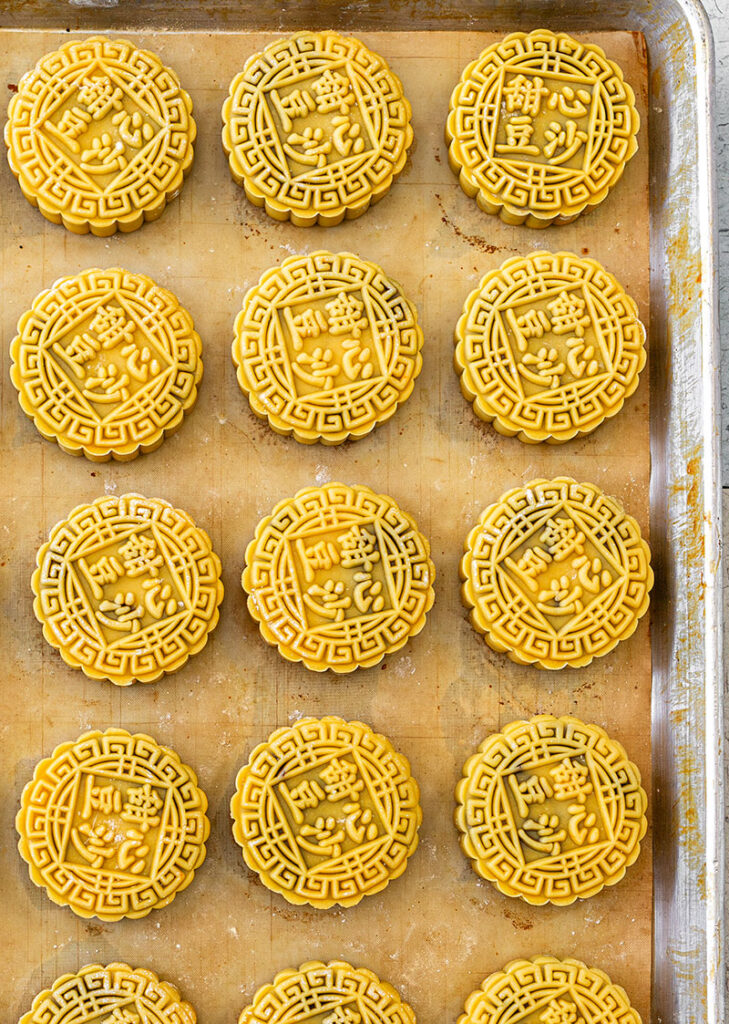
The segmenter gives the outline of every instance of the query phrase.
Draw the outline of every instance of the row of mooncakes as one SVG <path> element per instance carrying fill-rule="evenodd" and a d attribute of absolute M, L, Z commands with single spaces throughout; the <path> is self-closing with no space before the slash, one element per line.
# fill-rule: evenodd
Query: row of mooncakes
<path fill-rule="evenodd" d="M 157 55 L 126 41 L 96 37 L 70 41 L 42 58 L 21 79 L 9 106 L 5 137 L 10 165 L 27 199 L 47 218 L 75 232 L 103 235 L 138 229 L 145 220 L 155 220 L 179 192 L 192 165 L 196 130 L 192 102 L 176 74 Z M 599 47 L 564 34 L 541 30 L 512 34 L 486 48 L 464 71 L 452 94 L 445 131 L 450 163 L 464 190 L 486 212 L 499 215 L 509 223 L 538 227 L 568 222 L 604 201 L 636 151 L 640 121 L 633 91 L 620 69 Z M 222 139 L 234 180 L 272 217 L 302 226 L 330 226 L 360 215 L 382 198 L 405 167 L 413 139 L 412 110 L 399 81 L 384 59 L 356 39 L 327 31 L 305 32 L 272 43 L 250 57 L 232 82 L 222 109 Z"/>

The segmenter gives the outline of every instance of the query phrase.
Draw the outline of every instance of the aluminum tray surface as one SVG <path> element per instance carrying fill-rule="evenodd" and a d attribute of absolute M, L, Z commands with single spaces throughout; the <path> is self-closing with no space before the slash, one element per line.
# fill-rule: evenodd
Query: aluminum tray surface
<path fill-rule="evenodd" d="M 244 614 L 236 576 L 257 514 L 312 475 L 356 475 L 366 456 L 323 453 L 272 482 L 252 457 L 235 472 L 220 464 L 212 484 L 220 497 L 206 524 L 214 536 L 234 522 L 239 542 L 226 544 L 227 631 L 218 648 L 238 638 L 238 660 L 208 663 L 145 692 L 121 693 L 77 679 L 38 640 L 25 587 L 36 543 L 69 506 L 103 489 L 155 488 L 162 452 L 129 467 L 94 467 L 73 461 L 32 437 L 15 406 L 4 369 L 2 414 L 11 484 L 3 512 L 4 540 L 1 591 L 6 657 L 13 660 L 3 700 L 3 874 L 6 890 L 23 892 L 25 916 L 16 918 L 14 949 L 26 969 L 3 992 L 6 1016 L 20 1015 L 36 990 L 84 961 L 120 958 L 148 962 L 196 1003 L 202 1021 L 227 1019 L 294 953 L 313 955 L 305 940 L 312 918 L 270 901 L 234 858 L 226 809 L 235 768 L 268 728 L 299 712 L 366 714 L 405 748 L 419 740 L 408 716 L 414 698 L 420 702 L 417 640 L 396 666 L 352 684 L 314 686 L 303 672 L 283 671 L 272 652 L 261 660 L 256 632 Z M 3 75 L 11 86 L 29 61 L 15 62 L 25 29 L 54 29 L 40 53 L 56 44 L 63 30 L 137 32 L 146 45 L 164 54 L 158 30 L 195 31 L 189 42 L 199 48 L 213 29 L 277 31 L 330 26 L 363 35 L 385 30 L 504 31 L 548 26 L 591 33 L 619 29 L 644 32 L 650 63 L 651 253 L 651 535 L 658 577 L 652 614 L 653 668 L 652 739 L 654 766 L 651 808 L 654 830 L 653 1021 L 721 1021 L 723 1017 L 721 702 L 716 331 L 711 116 L 711 42 L 702 9 L 694 1 L 599 4 L 587 0 L 576 13 L 565 3 L 500 4 L 497 12 L 466 3 L 455 9 L 429 4 L 318 4 L 303 15 L 267 4 L 146 4 L 130 9 L 75 8 L 60 25 L 55 5 L 38 3 L 0 12 L 0 22 L 19 34 L 3 37 Z M 10 818 L 35 758 L 75 731 L 101 724 L 124 724 L 154 732 L 198 768 L 213 802 L 213 853 L 198 895 L 201 899 L 223 880 L 242 903 L 239 924 L 211 916 L 208 946 L 188 942 L 206 902 L 172 907 L 151 920 L 158 937 L 147 954 L 134 922 L 110 927 L 77 922 L 30 888 L 13 846 Z M 328 941 L 315 953 L 366 962 L 402 989 L 425 1022 L 446 1006 L 451 1017 L 468 991 L 460 964 L 466 956 L 472 986 L 503 961 L 514 937 L 522 955 L 537 951 L 522 908 L 509 904 L 508 942 L 492 939 L 474 952 L 470 924 L 495 901 L 489 889 L 467 879 L 452 835 L 439 868 L 455 869 L 476 902 L 463 910 L 464 929 L 452 933 L 433 992 L 417 991 L 406 975 L 412 934 L 429 935 L 417 915 L 426 915 L 435 848 L 425 832 L 418 873 L 411 867 L 413 933 L 400 917 L 397 935 L 387 932 L 387 902 L 360 919 L 335 913 L 328 920 Z M 210 291 L 208 301 L 223 303 L 218 334 L 207 332 L 210 372 L 204 402 L 165 455 L 205 465 L 201 437 L 215 448 L 226 430 L 240 433 L 250 448 L 292 459 L 292 442 L 274 442 L 241 405 L 227 362 L 229 312 L 244 290 L 243 272 L 235 288 Z M 163 220 L 124 240 L 69 239 L 60 245 L 73 268 L 134 260 L 183 295 L 195 315 L 199 276 L 215 261 L 185 249 L 185 226 L 191 222 L 184 194 Z M 58 274 L 57 229 L 15 200 L 16 185 L 3 168 L 3 283 L 23 269 L 25 295 L 5 292 L 5 349 L 18 311 Z M 518 693 L 502 661 L 480 651 L 460 618 L 456 645 L 469 644 L 467 672 L 478 669 L 507 703 L 495 715 L 467 703 L 449 707 L 449 735 L 459 734 L 456 749 L 441 749 L 446 776 L 480 734 L 516 716 L 553 708 L 537 674 Z M 391 424 L 382 466 L 370 461 L 367 482 L 390 491 L 436 533 L 436 496 L 426 493 L 439 471 L 407 472 L 400 434 L 422 430 L 426 404 Z M 242 269 L 262 231 L 279 247 L 315 245 L 293 229 L 279 235 L 240 198 L 230 223 L 237 233 L 235 258 Z M 586 957 L 621 940 L 620 916 L 601 913 L 597 902 L 580 910 Z M 206 992 L 222 991 L 220 964 L 238 962 L 238 1001 L 194 998 L 200 985 L 182 969 L 192 951 L 201 962 Z M 448 789 L 429 782 L 434 763 L 424 756 L 417 764 L 435 833 L 446 835 L 451 808 L 437 801 Z M 198 150 L 196 172 L 215 165 L 215 202 L 237 203 L 219 151 Z M 167 495 L 206 523 L 206 503 L 188 463 L 182 484 Z M 196 716 L 205 704 L 230 746 L 213 767 Z M 463 525 L 497 489 L 495 477 L 482 473 L 460 513 Z M 497 254 L 456 247 L 448 255 L 469 254 L 468 282 L 500 260 Z M 320 245 L 357 248 L 356 224 L 321 236 Z M 248 919 L 270 931 L 264 963 L 244 930 Z M 457 430 L 488 450 L 489 433 L 475 426 L 466 407 Z M 456 552 L 435 551 L 443 585 L 452 591 Z M 561 934 L 563 911 L 547 911 L 537 934 Z M 420 302 L 417 269 L 390 267 Z M 557 461 L 514 464 L 514 476 L 538 475 Z M 621 489 L 618 469 L 606 469 L 604 480 L 630 506 L 630 488 Z M 473 234 L 489 247 L 501 229 L 488 222 Z M 172 261 L 158 247 L 173 229 L 177 247 Z M 442 351 L 436 381 L 454 390 Z M 44 943 L 23 959 L 34 929 L 41 929 Z M 449 237 L 438 211 L 430 238 Z M 445 656 L 439 666 L 446 690 L 452 660 Z M 200 69 L 177 58 L 183 80 Z M 450 327 L 437 334 L 441 351 L 450 345 Z M 590 717 L 589 698 L 568 707 Z M 451 592 L 440 604 L 457 617 Z M 41 468 L 44 487 L 26 486 Z M 564 939 L 563 955 L 581 952 Z M 388 266 L 384 244 L 373 254 Z M 209 426 L 214 413 L 231 421 Z M 561 228 L 559 245 L 573 244 Z M 20 463 L 16 448 L 34 460 Z"/>

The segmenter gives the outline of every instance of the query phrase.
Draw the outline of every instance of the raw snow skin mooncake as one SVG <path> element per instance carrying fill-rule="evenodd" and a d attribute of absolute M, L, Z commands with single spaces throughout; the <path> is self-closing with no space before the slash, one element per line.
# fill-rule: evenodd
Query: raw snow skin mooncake
<path fill-rule="evenodd" d="M 627 163 L 636 152 L 640 122 L 633 91 L 620 69 L 597 45 L 579 41 L 566 34 L 540 30 L 529 33 L 517 32 L 486 48 L 464 71 L 452 95 L 446 129 L 450 166 L 464 190 L 487 213 L 499 215 L 504 222 L 536 228 L 568 223 L 605 200 L 622 175 Z"/>
<path fill-rule="evenodd" d="M 236 321 L 233 354 L 239 384 L 257 415 L 266 419 L 277 433 L 294 436 L 298 442 L 333 444 L 362 437 L 391 417 L 409 396 L 422 366 L 423 333 L 418 325 L 416 308 L 379 266 L 350 253 L 317 252 L 288 258 L 279 266 L 266 271 L 257 285 L 248 292 Z"/>
<path fill-rule="evenodd" d="M 527 721 L 516 721 L 486 739 L 463 767 L 463 776 L 456 788 L 456 821 L 463 850 L 478 875 L 495 884 L 506 895 L 520 898 L 533 905 L 566 905 L 590 897 L 622 880 L 628 867 L 636 861 L 647 826 L 647 801 L 638 767 L 629 760 L 623 747 L 598 726 L 586 724 L 575 717 L 542 715 Z"/>
<path fill-rule="evenodd" d="M 497 502 L 486 508 L 467 538 L 460 567 L 462 601 L 469 610 L 471 623 L 493 650 L 506 652 L 513 661 L 549 669 L 587 666 L 594 658 L 606 655 L 635 632 L 641 617 L 647 612 L 653 579 L 649 550 L 636 520 L 594 485 L 562 477 L 551 480 L 535 480 L 505 493 Z"/>
<path fill-rule="evenodd" d="M 184 512 L 161 499 L 129 494 L 105 496 L 76 508 L 52 529 L 49 540 L 40 548 L 32 580 L 35 616 L 42 623 L 45 639 L 57 649 L 66 663 L 95 679 L 106 679 L 122 687 L 137 681 L 149 683 L 184 666 L 190 656 L 202 650 L 218 621 L 223 592 L 221 565 L 207 534 Z"/>
<path fill-rule="evenodd" d="M 417 1024 L 414 1012 L 391 985 L 382 981 L 371 971 L 364 968 L 356 968 L 343 961 L 312 961 L 303 964 L 297 969 L 288 969 L 277 974 L 272 983 L 264 986 L 256 992 L 252 1004 L 241 1013 L 238 1024 L 270 1024 L 270 1020 L 285 1020 L 287 1024 L 309 1024 L 314 1021 L 324 1024 Z"/>
<path fill-rule="evenodd" d="M 39 294 L 18 323 L 18 333 L 10 345 L 12 382 L 18 391 L 20 405 L 44 437 L 57 442 L 64 451 L 99 462 L 110 460 L 127 461 L 158 448 L 165 438 L 176 431 L 195 402 L 202 373 L 201 342 L 188 312 L 181 306 L 175 296 L 144 275 L 116 268 L 106 270 L 92 269 L 56 281 L 51 288 Z"/>
<path fill-rule="evenodd" d="M 300 33 L 269 44 L 262 52 L 250 56 L 241 72 L 234 77 L 223 110 L 223 142 L 234 181 L 243 187 L 248 199 L 276 220 L 291 220 L 296 226 L 331 225 L 359 216 L 385 195 L 404 168 L 413 136 L 410 105 L 403 95 L 401 83 L 382 58 L 358 40 L 330 31 Z"/>
<path fill-rule="evenodd" d="M 289 661 L 302 661 L 309 670 L 345 673 L 374 666 L 422 630 L 434 599 L 433 585 L 435 572 L 427 539 L 420 533 L 414 520 L 387 495 L 379 495 L 366 486 L 333 483 L 301 489 L 293 498 L 282 500 L 257 526 L 254 540 L 248 545 L 242 585 L 248 596 L 248 611 L 258 623 L 263 638 Z"/>
<path fill-rule="evenodd" d="M 518 1021 L 524 1024 L 641 1024 L 641 1018 L 632 1006 L 624 989 L 613 983 L 603 971 L 586 965 L 577 959 L 559 960 L 552 956 L 542 955 L 526 960 L 513 960 L 502 970 L 491 975 L 467 999 L 464 1012 L 458 1019 L 457 1024 L 501 1024 L 506 1021 Z"/>
<path fill-rule="evenodd" d="M 645 328 L 638 318 L 637 306 L 612 275 L 596 261 L 566 252 L 539 252 L 509 259 L 497 269 L 489 272 L 467 299 L 456 328 L 454 362 L 463 393 L 479 417 L 494 424 L 496 431 L 529 443 L 560 443 L 595 430 L 606 418 L 616 416 L 638 385 L 639 375 L 646 362 Z"/>
<path fill-rule="evenodd" d="M 43 216 L 75 233 L 108 236 L 119 230 L 129 232 L 160 216 L 167 203 L 178 195 L 192 164 L 196 126 L 192 116 L 192 101 L 173 70 L 164 66 L 155 53 L 137 48 L 132 42 L 97 36 L 80 40 L 72 40 L 40 59 L 34 68 L 23 75 L 9 104 L 5 135 L 10 167 L 28 201 L 39 209 Z"/>
<path fill-rule="evenodd" d="M 195 872 L 205 860 L 209 826 L 206 794 L 198 787 L 196 773 L 181 761 L 176 753 L 145 734 L 133 735 L 122 729 L 87 732 L 74 741 L 63 743 L 36 766 L 32 780 L 24 788 L 16 820 L 19 853 L 29 866 L 31 881 L 43 888 L 54 903 L 70 907 L 79 917 L 115 921 L 125 918 L 140 918 L 167 905 L 192 882 Z"/>
<path fill-rule="evenodd" d="M 418 785 L 412 777 L 408 760 L 394 749 L 389 740 L 361 722 L 347 722 L 329 715 L 321 719 L 306 718 L 279 730 L 252 751 L 248 763 L 239 771 L 231 806 L 234 836 L 250 869 L 258 873 L 264 885 L 294 904 L 307 904 L 323 910 L 335 905 L 349 907 L 380 891 L 403 873 L 418 844 L 418 829 L 422 821 Z"/>

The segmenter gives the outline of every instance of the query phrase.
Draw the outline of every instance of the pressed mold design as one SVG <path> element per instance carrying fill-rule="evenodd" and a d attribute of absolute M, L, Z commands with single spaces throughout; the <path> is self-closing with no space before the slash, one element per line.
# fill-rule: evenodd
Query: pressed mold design
<path fill-rule="evenodd" d="M 244 187 L 248 199 L 278 220 L 291 219 L 297 226 L 332 225 L 361 214 L 383 196 L 403 169 L 412 140 L 410 105 L 403 95 L 401 83 L 380 56 L 367 49 L 359 40 L 342 36 L 332 31 L 298 33 L 291 38 L 275 41 L 247 60 L 243 70 L 233 79 L 223 110 L 223 143 L 235 182 Z"/>
<path fill-rule="evenodd" d="M 620 881 L 639 854 L 641 841 L 646 832 L 646 794 L 642 788 L 639 769 L 628 758 L 623 747 L 598 726 L 585 724 L 577 718 L 542 715 L 527 721 L 517 721 L 487 738 L 463 767 L 463 777 L 456 787 L 456 824 L 461 833 L 461 847 L 478 875 L 496 884 L 500 891 L 535 905 L 545 904 L 568 905 L 578 898 L 587 898 Z"/>
<path fill-rule="evenodd" d="M 178 194 L 192 163 L 196 130 L 190 97 L 182 88 L 174 71 L 164 66 L 155 54 L 137 48 L 132 42 L 98 37 L 70 41 L 44 57 L 20 79 L 17 94 L 10 100 L 5 136 L 10 166 L 26 197 L 46 218 L 74 232 L 108 236 L 117 230 L 132 231 L 161 214 L 167 202 Z"/>
<path fill-rule="evenodd" d="M 285 1020 L 289 1024 L 302 1024 L 313 1020 L 320 1024 L 416 1024 L 414 1012 L 391 985 L 381 980 L 369 969 L 356 968 L 343 961 L 310 961 L 297 968 L 281 971 L 271 983 L 258 990 L 251 1005 L 241 1013 L 238 1024 L 268 1024 L 272 1020 Z"/>
<path fill-rule="evenodd" d="M 191 1005 L 181 999 L 179 991 L 168 982 L 160 980 L 153 971 L 143 968 L 133 969 L 125 963 L 112 963 L 108 965 L 91 964 L 83 967 L 74 974 L 65 974 L 55 980 L 51 988 L 41 992 L 35 997 L 31 1009 L 20 1018 L 19 1024 L 64 1024 L 67 1020 L 77 1024 L 144 1024 L 148 1021 L 158 1024 L 196 1024 L 197 1017 Z"/>
<path fill-rule="evenodd" d="M 527 960 L 513 960 L 502 970 L 491 975 L 467 999 L 464 1012 L 458 1019 L 457 1024 L 500 1024 L 504 1021 L 519 1021 L 525 1024 L 641 1024 L 641 1018 L 632 1006 L 624 989 L 612 982 L 605 972 L 574 959 L 560 960 L 550 955 L 539 955 Z"/>
<path fill-rule="evenodd" d="M 433 583 L 435 574 L 427 539 L 418 531 L 415 521 L 390 498 L 361 485 L 329 484 L 301 489 L 293 498 L 281 501 L 257 526 L 255 537 L 248 546 L 242 584 L 248 595 L 248 609 L 258 623 L 262 636 L 290 661 L 301 661 L 314 672 L 329 669 L 343 673 L 376 665 L 384 656 L 401 648 L 410 638 L 421 631 L 434 599 Z"/>
<path fill-rule="evenodd" d="M 308 255 L 294 256 L 268 271 L 248 293 L 235 323 L 234 359 L 241 389 L 248 395 L 252 409 L 279 433 L 292 434 L 299 442 L 337 444 L 349 438 L 359 438 L 390 417 L 409 396 L 422 366 L 421 350 L 423 339 L 415 308 L 379 266 L 352 254 L 318 251 Z"/>
<path fill-rule="evenodd" d="M 44 437 L 56 441 L 63 450 L 96 461 L 132 459 L 141 452 L 151 452 L 181 425 L 184 415 L 193 406 L 202 374 L 201 343 L 190 316 L 173 295 L 145 276 L 116 268 L 106 270 L 92 269 L 56 281 L 51 288 L 39 294 L 19 322 L 11 347 L 11 379 L 19 394 L 20 405 Z"/>
<path fill-rule="evenodd" d="M 536 480 L 507 492 L 494 504 L 487 507 L 466 540 L 461 569 L 463 603 L 470 609 L 471 623 L 494 650 L 506 652 L 513 661 L 549 669 L 584 666 L 613 650 L 619 642 L 632 635 L 648 607 L 653 578 L 649 547 L 642 538 L 639 524 L 612 498 L 593 485 L 562 477 L 551 480 Z"/>
<path fill-rule="evenodd" d="M 267 887 L 293 903 L 325 909 L 334 905 L 351 906 L 382 889 L 404 872 L 408 860 L 417 847 L 421 813 L 418 788 L 406 757 L 396 752 L 389 741 L 363 724 L 329 716 L 321 719 L 305 718 L 290 727 L 279 729 L 253 751 L 246 766 L 240 769 L 231 805 L 234 838 L 242 848 L 245 861 Z"/>
<path fill-rule="evenodd" d="M 121 729 L 88 732 L 72 742 L 63 743 L 37 765 L 32 779 L 24 789 L 16 821 L 20 854 L 29 865 L 31 881 L 46 891 L 51 900 L 85 918 L 96 917 L 106 921 L 142 917 L 168 904 L 192 882 L 195 871 L 205 860 L 209 823 L 206 816 L 207 800 L 192 769 L 180 761 L 178 754 L 144 734 L 133 735 Z"/>
<path fill-rule="evenodd" d="M 566 34 L 541 30 L 529 33 L 517 32 L 486 48 L 465 70 L 452 95 L 446 129 L 450 165 L 465 192 L 487 213 L 498 214 L 508 223 L 542 227 L 555 223 L 567 223 L 604 200 L 637 149 L 636 137 L 640 126 L 633 90 L 624 80 L 622 71 L 598 46 L 577 40 Z"/>
<path fill-rule="evenodd" d="M 507 260 L 501 267 L 488 273 L 468 298 L 456 328 L 454 361 L 463 393 L 480 418 L 492 422 L 498 431 L 526 442 L 562 442 L 591 431 L 621 410 L 626 398 L 634 392 L 646 360 L 644 327 L 639 320 L 637 306 L 613 276 L 596 261 L 565 252 L 539 252 Z"/>
<path fill-rule="evenodd" d="M 104 496 L 91 503 L 78 506 L 52 530 L 48 541 L 39 550 L 32 582 L 35 615 L 42 624 L 44 636 L 70 666 L 82 669 L 87 676 L 124 686 L 136 682 L 154 682 L 164 674 L 174 672 L 205 645 L 218 620 L 218 608 L 223 596 L 220 561 L 212 550 L 208 535 L 185 513 L 162 500 L 129 494 Z"/>

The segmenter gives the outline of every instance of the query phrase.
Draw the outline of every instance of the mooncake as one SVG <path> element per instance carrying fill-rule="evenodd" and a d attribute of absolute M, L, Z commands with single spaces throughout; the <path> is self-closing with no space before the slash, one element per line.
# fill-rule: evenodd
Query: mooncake
<path fill-rule="evenodd" d="M 206 533 L 184 512 L 161 499 L 131 494 L 105 496 L 77 507 L 52 530 L 48 541 L 40 547 L 32 583 L 35 616 L 42 623 L 45 639 L 57 649 L 66 663 L 95 679 L 106 679 L 123 687 L 136 681 L 149 683 L 182 667 L 190 656 L 202 650 L 218 620 L 218 607 L 222 600 L 221 564 Z"/>
<path fill-rule="evenodd" d="M 247 198 L 276 220 L 291 220 L 296 226 L 331 225 L 359 216 L 387 193 L 396 177 L 403 171 L 413 136 L 410 124 L 411 110 L 399 80 L 382 58 L 358 40 L 330 31 L 298 33 L 289 38 L 277 40 L 250 57 L 232 81 L 223 109 L 223 142 L 233 179 L 244 188 Z"/>
<path fill-rule="evenodd" d="M 289 661 L 302 661 L 309 670 L 345 673 L 375 665 L 386 655 L 396 651 L 423 628 L 434 599 L 433 583 L 435 574 L 428 543 L 409 514 L 400 509 L 393 499 L 361 485 L 328 484 L 301 489 L 293 498 L 282 500 L 257 526 L 254 539 L 248 545 L 242 585 L 248 596 L 248 611 L 258 623 L 262 637 Z"/>
<path fill-rule="evenodd" d="M 456 790 L 456 824 L 461 834 L 461 846 L 477 874 L 495 884 L 505 895 L 521 898 L 532 905 L 565 905 L 595 895 L 607 886 L 620 882 L 637 858 L 647 827 L 646 813 L 647 801 L 638 767 L 630 761 L 622 746 L 597 725 L 586 724 L 574 717 L 542 715 L 527 721 L 516 721 L 486 739 L 466 764 Z"/>
<path fill-rule="evenodd" d="M 75 233 L 109 236 L 118 230 L 129 232 L 160 216 L 167 203 L 177 196 L 192 163 L 196 126 L 192 116 L 192 103 L 173 70 L 164 66 L 156 54 L 138 48 L 131 42 L 98 36 L 68 42 L 40 59 L 34 68 L 24 74 L 9 105 L 5 136 L 10 167 L 28 201 L 39 209 L 43 216 Z"/>
<path fill-rule="evenodd" d="M 248 763 L 239 771 L 231 807 L 234 839 L 241 846 L 246 865 L 258 874 L 265 885 L 291 903 L 326 909 L 336 904 L 347 908 L 380 891 L 402 874 L 416 848 L 422 815 L 419 803 L 419 789 L 406 758 L 394 750 L 389 740 L 361 722 L 347 722 L 329 715 L 321 719 L 305 718 L 277 731 L 252 751 Z"/>
<path fill-rule="evenodd" d="M 640 123 L 634 93 L 620 69 L 597 45 L 578 41 L 565 33 L 540 30 L 529 33 L 517 32 L 486 48 L 464 71 L 452 95 L 446 129 L 450 165 L 465 192 L 487 213 L 499 215 L 504 222 L 538 228 L 555 223 L 564 225 L 603 201 L 622 176 L 627 162 L 635 154 Z"/>
<path fill-rule="evenodd" d="M 117 268 L 106 270 L 92 269 L 56 281 L 51 288 L 39 294 L 18 323 L 18 332 L 11 344 L 11 379 L 18 392 L 21 407 L 44 437 L 57 442 L 64 451 L 100 462 L 111 459 L 126 461 L 160 446 L 164 438 L 175 432 L 197 399 L 197 386 L 202 376 L 201 343 L 190 316 L 173 294 L 145 276 Z"/>
<path fill-rule="evenodd" d="M 603 971 L 573 959 L 559 960 L 552 956 L 541 955 L 527 960 L 513 960 L 502 970 L 491 975 L 467 999 L 464 1012 L 458 1019 L 457 1024 L 500 1024 L 507 1021 L 518 1021 L 530 1024 L 641 1024 L 641 1018 L 632 1006 L 624 989 L 613 983 Z"/>
<path fill-rule="evenodd" d="M 382 981 L 371 971 L 363 968 L 355 968 L 343 961 L 312 961 L 303 964 L 297 969 L 288 969 L 277 974 L 272 983 L 264 986 L 256 992 L 253 1003 L 241 1013 L 238 1024 L 269 1024 L 273 1020 L 285 1020 L 287 1024 L 308 1024 L 312 1021 L 322 1024 L 417 1024 L 414 1012 L 390 984 Z"/>
<path fill-rule="evenodd" d="M 73 974 L 65 974 L 55 980 L 51 988 L 40 992 L 35 998 L 31 1009 L 21 1017 L 19 1024 L 116 1024 L 143 1024 L 148 1021 L 158 1024 L 196 1024 L 197 1018 L 192 1006 L 182 1000 L 177 989 L 167 981 L 161 981 L 152 970 L 141 968 L 134 969 L 123 963 L 112 963 L 106 966 L 95 964 L 85 966 Z"/>
<path fill-rule="evenodd" d="M 626 398 L 634 392 L 646 360 L 644 327 L 638 318 L 637 306 L 613 276 L 596 261 L 565 252 L 539 252 L 507 260 L 501 267 L 486 274 L 466 301 L 455 331 L 455 365 L 463 393 L 479 417 L 493 423 L 498 432 L 528 442 L 563 442 L 594 430 L 607 418 L 620 413 Z"/>
<path fill-rule="evenodd" d="M 77 916 L 111 921 L 142 917 L 167 905 L 191 883 L 206 854 L 205 842 L 209 834 L 206 796 L 198 786 L 195 772 L 181 761 L 176 753 L 144 734 L 133 735 L 121 729 L 87 732 L 74 741 L 63 743 L 36 766 L 32 780 L 24 788 L 16 821 L 20 854 L 29 866 L 31 881 L 43 888 L 54 903 L 70 907 Z"/>
<path fill-rule="evenodd" d="M 639 525 L 618 503 L 594 485 L 561 477 L 551 480 L 536 480 L 505 493 L 497 502 L 486 508 L 467 538 L 460 568 L 462 583 L 461 593 L 473 626 L 494 650 L 506 652 L 513 661 L 549 669 L 583 666 L 613 650 L 619 643 L 632 635 L 647 610 L 653 579 L 648 545 L 642 538 Z"/>
<path fill-rule="evenodd" d="M 248 292 L 236 320 L 233 353 L 239 385 L 248 398 L 252 409 L 279 434 L 293 435 L 298 442 L 336 444 L 363 436 L 391 417 L 409 396 L 422 366 L 423 336 L 414 306 L 379 266 L 352 254 L 320 251 L 291 258 L 265 272 L 259 283 Z"/>

